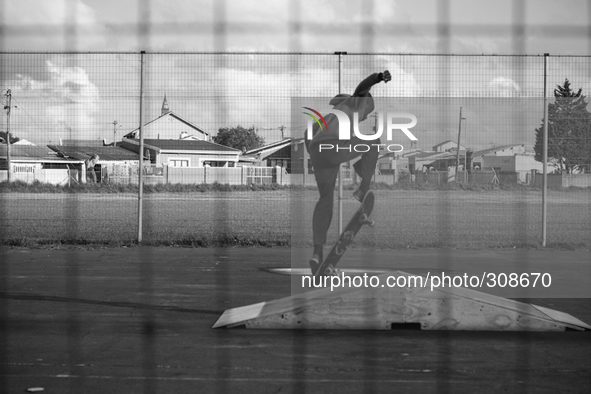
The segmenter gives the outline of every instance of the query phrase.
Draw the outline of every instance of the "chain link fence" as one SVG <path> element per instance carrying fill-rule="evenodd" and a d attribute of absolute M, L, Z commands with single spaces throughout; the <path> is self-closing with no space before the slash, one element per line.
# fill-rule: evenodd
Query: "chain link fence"
<path fill-rule="evenodd" d="M 375 114 L 360 126 L 365 133 L 375 132 L 380 112 L 394 111 L 414 114 L 419 122 L 412 129 L 418 140 L 410 142 L 401 132 L 393 140 L 403 148 L 397 153 L 382 152 L 373 180 L 381 201 L 397 229 L 395 237 L 373 235 L 358 244 L 391 247 L 446 244 L 464 247 L 486 247 L 519 244 L 535 245 L 540 242 L 542 165 L 540 140 L 544 114 L 544 56 L 292 53 L 1 53 L 0 58 L 6 107 L 1 128 L 10 132 L 11 180 L 32 185 L 15 190 L 3 182 L 1 238 L 3 242 L 133 242 L 137 237 L 136 191 L 123 186 L 138 184 L 140 85 L 144 92 L 144 182 L 155 191 L 145 194 L 143 238 L 146 242 L 204 244 L 227 242 L 287 245 L 294 229 L 289 224 L 290 210 L 300 218 L 310 216 L 316 196 L 313 190 L 306 192 L 304 207 L 289 206 L 295 195 L 286 190 L 251 191 L 253 186 L 268 185 L 315 188 L 312 166 L 303 171 L 304 116 L 294 115 L 292 103 L 307 97 L 332 97 L 341 92 L 351 94 L 359 82 L 374 72 L 391 71 L 392 82 L 374 86 Z M 589 113 L 584 96 L 591 91 L 591 58 L 584 56 L 549 56 L 547 75 L 549 109 L 549 174 L 550 198 L 549 243 L 587 245 L 590 233 L 589 200 Z M 219 129 L 246 127 L 264 140 L 264 147 L 255 152 L 218 146 L 213 142 Z M 358 180 L 347 164 L 343 175 L 346 190 Z M 7 143 L 3 143 L 1 179 L 7 180 Z M 75 187 L 96 182 L 92 193 L 79 193 Z M 215 184 L 241 186 L 234 192 L 220 191 Z M 140 79 L 140 57 L 144 55 L 145 77 Z M 61 184 L 62 188 L 44 188 L 37 184 Z M 478 220 L 484 208 L 489 212 L 487 220 Z M 99 156 L 92 166 L 88 164 L 93 155 Z M 434 213 L 423 207 L 434 203 Z M 345 193 L 345 210 L 351 206 Z M 523 230 L 505 231 L 515 225 Z M 569 186 L 582 187 L 574 193 Z"/>
<path fill-rule="evenodd" d="M 167 264 L 169 249 L 142 247 L 111 265 L 113 272 L 96 270 L 98 261 L 83 261 L 77 250 L 43 262 L 41 272 L 32 273 L 19 251 L 0 250 L 0 391 L 48 383 L 43 373 L 63 381 L 59 387 L 76 393 L 107 387 L 99 377 L 147 394 L 211 379 L 210 391 L 231 393 L 233 388 L 262 387 L 270 376 L 284 380 L 275 388 L 303 392 L 335 383 L 335 370 L 365 381 L 340 383 L 371 393 L 405 375 L 438 392 L 452 392 L 465 377 L 490 375 L 488 365 L 455 376 L 467 359 L 456 337 L 443 333 L 425 341 L 417 354 L 412 334 L 397 335 L 414 347 L 414 364 L 428 362 L 417 369 L 380 369 L 379 336 L 353 333 L 362 350 L 346 349 L 323 358 L 340 363 L 334 371 L 319 369 L 310 352 L 327 335 L 282 333 L 274 339 L 217 331 L 203 335 L 206 320 L 227 308 L 274 298 L 286 292 L 279 279 L 263 289 L 248 288 L 256 262 L 243 269 L 241 251 L 226 250 L 225 245 L 289 245 L 305 249 L 300 263 L 305 264 L 310 255 L 312 213 L 318 197 L 312 168 L 306 161 L 302 140 L 306 122 L 292 104 L 306 97 L 322 98 L 323 108 L 340 92 L 351 94 L 365 76 L 388 69 L 393 81 L 372 88 L 378 112 L 403 112 L 417 115 L 416 143 L 396 134 L 403 151 L 380 156 L 374 177 L 376 227 L 363 230 L 355 240 L 359 248 L 437 247 L 438 261 L 421 261 L 421 268 L 451 267 L 451 248 L 538 247 L 542 241 L 542 204 L 548 205 L 548 247 L 589 248 L 591 238 L 590 139 L 588 98 L 568 97 L 567 78 L 573 96 L 591 93 L 591 56 L 547 56 L 528 55 L 530 38 L 546 37 L 549 46 L 570 39 L 591 49 L 588 10 L 571 19 L 562 14 L 548 17 L 569 22 L 532 26 L 530 16 L 546 8 L 518 0 L 486 6 L 444 0 L 420 5 L 428 12 L 410 23 L 401 2 L 361 1 L 344 10 L 343 3 L 270 2 L 251 19 L 241 13 L 253 2 L 136 2 L 136 16 L 126 16 L 123 7 L 100 6 L 117 11 L 103 27 L 85 25 L 100 2 L 51 2 L 52 14 L 35 23 L 34 16 L 48 9 L 29 6 L 22 25 L 10 11 L 21 2 L 1 1 L 0 86 L 4 99 L 0 127 L 0 244 L 17 245 L 74 243 L 123 244 L 192 245 L 221 247 L 187 253 L 187 262 Z M 562 386 L 583 370 L 549 368 L 529 335 L 507 337 L 503 360 L 504 387 L 539 387 L 538 374 L 545 374 Z M 138 42 L 134 48 L 166 48 L 172 39 L 200 42 L 212 52 L 84 52 L 86 43 L 107 43 L 102 47 L 126 49 L 127 45 L 101 36 L 107 31 Z M 229 150 L 213 143 L 218 130 L 242 126 L 264 139 L 266 148 Z M 543 128 L 545 85 L 548 104 L 549 195 L 542 202 L 540 132 Z M 302 53 L 326 38 L 356 44 L 367 53 Z M 453 55 L 464 49 L 485 48 L 492 38 L 506 41 L 515 55 Z M 348 219 L 357 205 L 349 197 L 358 181 L 349 164 L 344 166 L 343 218 Z M 240 53 L 227 51 L 229 45 L 239 48 L 273 38 L 290 52 Z M 508 264 L 527 271 L 535 257 L 523 249 Z M 474 9 L 475 20 L 457 20 L 456 8 Z M 436 54 L 402 54 L 403 48 L 435 48 Z M 479 6 L 508 17 L 488 23 Z M 374 133 L 378 117 L 370 117 L 360 125 L 365 133 Z M 325 18 L 333 9 L 351 16 L 342 22 Z M 13 52 L 32 40 L 40 52 Z M 100 364 L 102 354 L 112 354 L 117 363 Z M 142 204 L 137 203 L 140 173 L 144 184 Z M 277 369 L 264 368 L 257 354 L 277 365 Z M 331 244 L 337 236 L 335 219 L 328 235 Z M 197 367 L 194 358 L 208 358 L 206 368 Z M 112 342 L 100 342 L 96 333 L 112 336 Z M 34 347 L 50 340 L 49 352 Z M 565 3 L 566 12 L 585 3 Z M 143 152 L 138 143 L 140 124 L 144 139 Z M 65 50 L 48 53 L 43 45 Z M 368 253 L 362 265 L 376 257 Z M 382 47 L 392 53 L 376 53 Z"/>

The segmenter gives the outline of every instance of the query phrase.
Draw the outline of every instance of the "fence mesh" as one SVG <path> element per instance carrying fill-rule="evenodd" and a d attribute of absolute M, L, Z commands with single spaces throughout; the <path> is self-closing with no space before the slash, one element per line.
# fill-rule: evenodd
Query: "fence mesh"
<path fill-rule="evenodd" d="M 163 264 L 168 253 L 141 247 L 133 260 L 116 265 L 97 291 L 86 275 L 94 274 L 92 262 L 82 262 L 75 250 L 46 274 L 60 284 L 48 299 L 65 301 L 63 320 L 54 323 L 53 338 L 61 339 L 47 359 L 59 366 L 57 376 L 76 377 L 65 384 L 64 391 L 83 392 L 98 381 L 89 368 L 102 368 L 110 378 L 130 384 L 136 377 L 145 393 L 155 392 L 180 375 L 177 356 L 195 357 L 175 338 L 194 330 L 194 324 L 161 312 L 173 310 L 166 295 L 179 289 L 163 288 L 163 282 L 203 288 L 216 311 L 237 305 L 252 294 L 241 294 L 229 304 L 239 270 L 227 260 L 242 261 L 224 245 L 290 245 L 304 248 L 309 258 L 312 213 L 318 192 L 301 143 L 304 129 L 293 124 L 293 101 L 308 97 L 332 97 L 341 92 L 350 94 L 365 76 L 388 69 L 393 81 L 371 89 L 381 110 L 416 114 L 416 145 L 401 137 L 402 153 L 381 156 L 374 178 L 380 224 L 356 238 L 358 248 L 440 247 L 439 264 L 449 264 L 451 247 L 478 249 L 493 247 L 539 246 L 542 232 L 541 172 L 539 131 L 544 117 L 544 56 L 515 55 L 447 55 L 466 47 L 450 38 L 505 35 L 517 55 L 523 53 L 528 36 L 541 31 L 525 29 L 526 1 L 498 3 L 513 16 L 508 26 L 461 24 L 451 18 L 452 1 L 439 1 L 417 25 L 441 54 L 401 54 L 407 43 L 424 45 L 424 38 L 413 41 L 413 32 L 395 23 L 372 26 L 367 16 L 391 17 L 371 1 L 359 5 L 360 16 L 352 23 L 325 24 L 320 15 L 308 22 L 304 3 L 291 0 L 284 10 L 278 1 L 270 10 L 287 26 L 289 53 L 224 53 L 230 40 L 283 34 L 283 26 L 264 20 L 241 20 L 240 9 L 224 1 L 212 2 L 212 18 L 196 24 L 189 15 L 205 15 L 196 3 L 176 8 L 178 24 L 161 23 L 154 2 L 137 1 L 140 22 L 130 24 L 125 18 L 106 26 L 124 37 L 136 37 L 140 46 L 148 47 L 155 35 L 175 30 L 208 42 L 212 53 L 144 53 L 145 77 L 142 84 L 140 69 L 142 54 L 136 52 L 82 53 L 80 42 L 94 34 L 69 23 L 59 30 L 45 24 L 16 29 L 3 27 L 0 38 L 0 78 L 5 107 L 0 122 L 4 142 L 0 146 L 0 243 L 14 245 L 74 243 L 129 244 L 138 240 L 138 157 L 145 157 L 141 240 L 146 244 L 220 245 L 219 249 L 201 252 L 212 261 L 212 276 L 197 284 L 182 282 L 205 278 L 198 271 L 173 273 Z M 568 79 L 574 96 L 580 87 L 585 97 L 591 92 L 591 56 L 556 56 L 548 56 L 549 148 L 548 245 L 588 248 L 591 241 L 590 116 L 574 98 L 555 99 L 554 90 Z M 43 318 L 23 311 L 22 303 L 28 295 L 8 293 L 22 286 L 8 252 L 0 251 L 0 392 L 8 392 L 16 382 L 15 368 L 30 367 L 30 358 L 20 364 L 20 331 L 27 333 Z M 232 392 L 236 381 L 244 391 L 259 360 L 251 360 L 247 369 L 236 357 L 252 343 L 229 338 L 226 332 L 218 332 L 203 357 L 210 357 L 213 366 L 185 379 L 212 379 L 215 392 Z M 313 362 L 306 355 L 318 343 L 316 337 L 294 335 L 284 349 L 289 359 L 283 375 L 296 392 L 306 392 Z M 456 346 L 445 332 L 422 349 L 439 355 L 432 391 L 452 392 Z M 231 152 L 212 144 L 219 130 L 242 126 L 276 147 L 250 152 L 244 147 Z M 527 367 L 535 362 L 531 337 L 519 337 L 523 346 L 507 348 L 503 357 L 515 366 L 506 379 L 525 383 L 521 387 L 537 387 Z M 120 316 L 122 324 L 106 327 L 84 297 L 86 284 L 107 300 L 99 307 L 127 307 L 141 316 L 141 328 Z M 377 391 L 381 374 L 374 372 L 381 362 L 377 336 L 362 336 L 365 351 L 359 355 L 363 392 Z M 317 42 L 318 37 L 335 37 L 360 44 L 367 53 L 342 53 L 342 74 L 337 53 L 301 53 L 307 42 Z M 124 355 L 137 354 L 139 365 L 132 360 L 118 377 L 109 366 L 92 364 L 96 353 L 111 351 L 111 346 Z M 64 52 L 11 52 L 24 38 L 63 42 Z M 545 34 L 589 42 L 588 22 L 582 26 L 563 25 Z M 114 343 L 99 349 L 85 337 L 89 328 L 117 334 Z M 111 286 L 126 275 L 130 279 L 123 300 L 112 300 Z M 160 337 L 174 337 L 175 360 L 163 360 Z M 354 174 L 347 165 L 343 174 L 346 200 L 356 187 Z M 177 323 L 176 332 L 163 334 L 164 319 Z M 144 151 L 140 153 L 137 130 L 144 121 Z M 349 217 L 355 206 L 351 199 L 344 201 L 344 218 Z M 66 20 L 76 19 L 78 10 L 66 6 Z M 527 248 L 515 263 L 527 269 Z M 140 86 L 144 91 L 144 120 L 140 119 Z M 369 117 L 362 126 L 370 133 L 377 119 Z M 372 53 L 381 47 L 396 48 L 390 53 Z M 338 236 L 334 224 L 329 233 L 329 243 Z M 187 334 L 183 340 L 198 342 L 204 339 Z M 0 0 L 0 11 L 8 11 L 8 2 Z"/>
<path fill-rule="evenodd" d="M 393 81 L 371 89 L 378 107 L 364 126 L 370 133 L 377 125 L 379 112 L 394 111 L 415 114 L 419 122 L 412 130 L 419 140 L 412 143 L 400 133 L 396 142 L 404 149 L 398 153 L 382 152 L 374 180 L 393 215 L 406 213 L 394 238 L 359 240 L 360 245 L 373 243 L 388 247 L 440 244 L 444 233 L 448 245 L 483 247 L 540 243 L 541 132 L 543 124 L 544 56 L 427 55 L 393 54 L 151 53 L 145 55 L 144 106 L 145 120 L 145 183 L 156 191 L 145 196 L 145 241 L 157 243 L 188 243 L 209 244 L 224 240 L 241 243 L 286 244 L 292 230 L 284 216 L 289 214 L 289 193 L 285 190 L 249 193 L 249 188 L 260 185 L 314 185 L 313 169 L 308 163 L 308 177 L 302 174 L 301 140 L 304 124 L 293 116 L 293 103 L 306 97 L 332 97 L 340 92 L 351 94 L 359 82 L 371 73 L 390 70 Z M 140 57 L 139 53 L 87 54 L 35 53 L 2 53 L 2 77 L 6 103 L 11 102 L 10 114 L 4 110 L 3 129 L 11 128 L 12 181 L 59 185 L 56 189 L 38 185 L 24 194 L 4 193 L 2 241 L 132 242 L 137 238 L 135 189 L 138 179 Z M 589 186 L 589 111 L 585 108 L 586 98 L 555 98 L 560 86 L 571 91 L 559 93 L 566 96 L 590 91 L 590 58 L 583 56 L 549 56 L 548 71 L 550 187 Z M 549 242 L 586 245 L 589 233 L 586 192 L 562 193 L 550 192 Z M 247 147 L 221 152 L 213 143 L 219 130 L 240 127 L 260 136 L 268 148 L 246 153 Z M 245 187 L 244 196 L 220 191 L 202 195 L 200 189 L 170 194 L 178 185 L 209 187 L 217 183 Z M 423 206 L 413 189 L 445 188 L 455 183 L 491 194 L 438 191 L 431 194 L 434 200 Z M 518 236 L 504 230 L 517 216 L 526 220 L 526 230 Z M 444 212 L 452 233 L 426 223 L 424 217 L 439 217 Z M 98 187 L 90 194 L 68 193 L 81 184 L 96 182 Z M 346 165 L 345 187 L 353 187 L 356 176 Z M 89 172 L 88 161 L 94 153 L 100 157 Z M 487 215 L 487 222 L 474 223 L 474 214 Z M 508 189 L 501 197 L 488 189 L 496 187 Z M 220 216 L 207 217 L 224 201 Z M 212 230 L 211 223 L 223 223 L 221 232 Z M 209 141 L 206 155 L 197 141 Z M 273 205 L 273 215 L 260 214 Z M 257 171 L 266 171 L 267 177 L 253 176 Z M 6 169 L 7 144 L 2 145 Z"/>

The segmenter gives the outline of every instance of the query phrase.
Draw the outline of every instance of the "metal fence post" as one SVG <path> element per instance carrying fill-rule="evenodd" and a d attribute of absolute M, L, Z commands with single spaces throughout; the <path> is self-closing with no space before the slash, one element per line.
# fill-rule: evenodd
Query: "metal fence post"
<path fill-rule="evenodd" d="M 548 114 L 547 91 L 547 66 L 549 54 L 545 52 L 544 57 L 544 76 L 543 80 L 544 85 L 543 89 L 544 101 L 544 113 L 543 136 L 543 174 L 542 197 L 542 247 L 546 247 L 547 231 L 547 171 L 548 149 Z"/>
<path fill-rule="evenodd" d="M 11 113 L 12 103 L 11 89 L 8 89 L 5 95 L 6 97 L 6 104 L 4 108 L 7 114 L 6 135 L 6 144 L 7 166 L 7 181 L 9 184 L 12 180 L 12 178 L 11 171 L 12 173 L 11 152 L 10 129 L 10 117 Z"/>
<path fill-rule="evenodd" d="M 143 159 L 144 137 L 143 131 L 144 117 L 144 63 L 145 51 L 140 51 L 140 84 L 139 123 L 140 121 L 139 130 L 140 137 L 139 146 L 139 163 L 138 186 L 138 243 L 142 243 L 143 221 Z"/>
<path fill-rule="evenodd" d="M 343 167 L 343 163 L 339 164 L 338 179 L 338 230 L 339 234 L 342 233 L 343 227 Z M 341 94 L 342 92 L 342 65 L 343 55 L 348 52 L 335 52 L 338 56 L 338 72 L 339 70 L 338 79 L 338 93 Z"/>

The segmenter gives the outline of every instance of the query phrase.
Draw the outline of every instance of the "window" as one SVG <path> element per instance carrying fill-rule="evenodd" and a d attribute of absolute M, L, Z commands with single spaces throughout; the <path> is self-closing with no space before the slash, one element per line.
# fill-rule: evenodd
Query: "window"
<path fill-rule="evenodd" d="M 204 167 L 208 166 L 211 167 L 224 167 L 226 166 L 228 162 L 224 161 L 204 161 L 203 164 Z"/>
<path fill-rule="evenodd" d="M 187 159 L 169 159 L 168 164 L 172 167 L 189 167 L 189 160 Z"/>
<path fill-rule="evenodd" d="M 64 163 L 42 163 L 42 169 L 69 169 L 68 164 Z"/>
<path fill-rule="evenodd" d="M 14 165 L 13 170 L 14 173 L 32 173 L 36 172 L 33 170 L 35 170 L 33 166 L 21 165 Z"/>

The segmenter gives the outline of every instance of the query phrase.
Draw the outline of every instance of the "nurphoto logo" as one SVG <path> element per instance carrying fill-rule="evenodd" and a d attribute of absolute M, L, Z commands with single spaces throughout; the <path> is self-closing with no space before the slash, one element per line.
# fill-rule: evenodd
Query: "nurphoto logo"
<path fill-rule="evenodd" d="M 418 140 L 410 130 L 413 127 L 417 124 L 417 119 L 415 115 L 408 113 L 402 113 L 388 112 L 386 115 L 386 139 L 392 142 L 393 130 L 400 130 L 412 141 Z M 385 149 L 389 152 L 402 152 L 403 146 L 399 144 L 357 144 L 347 147 L 340 147 L 337 145 L 325 143 L 319 144 L 319 151 L 335 149 L 337 150 L 352 149 L 357 152 L 366 152 L 370 150 L 372 146 Z M 378 119 L 375 134 L 362 134 L 359 129 L 359 112 L 353 112 L 353 134 L 359 139 L 365 141 L 371 141 L 380 139 L 384 132 L 384 114 L 378 111 Z M 339 126 L 338 135 L 338 140 L 351 140 L 351 121 L 345 112 L 335 109 L 331 109 L 324 112 L 333 114 L 337 117 Z M 310 117 L 307 124 L 307 139 L 312 140 L 313 136 L 313 126 L 315 121 L 319 127 L 318 132 L 328 132 L 328 127 L 325 118 L 317 111 L 309 107 L 301 107 L 314 113 L 302 112 Z M 410 122 L 405 123 L 395 122 L 395 119 L 410 119 Z"/>

